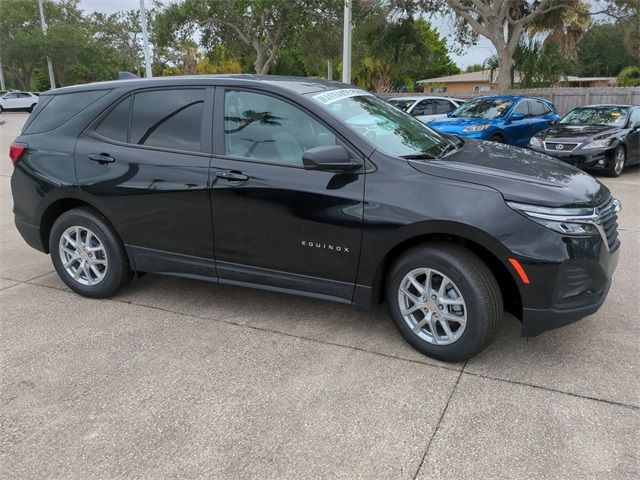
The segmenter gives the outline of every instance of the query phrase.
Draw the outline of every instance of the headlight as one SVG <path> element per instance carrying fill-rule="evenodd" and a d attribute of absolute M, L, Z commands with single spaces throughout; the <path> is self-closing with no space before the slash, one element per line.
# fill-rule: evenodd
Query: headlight
<path fill-rule="evenodd" d="M 539 138 L 534 136 L 535 137 L 531 137 L 529 144 L 532 146 L 538 147 L 542 147 L 542 143 L 540 139 Z"/>
<path fill-rule="evenodd" d="M 612 143 L 613 139 L 614 138 L 608 138 L 606 139 L 596 140 L 587 144 L 582 147 L 584 149 L 588 149 L 603 148 L 607 147 Z"/>
<path fill-rule="evenodd" d="M 488 124 L 484 124 L 482 125 L 476 125 L 463 128 L 463 132 L 469 133 L 470 132 L 476 132 L 485 130 L 489 128 L 491 126 Z"/>
<path fill-rule="evenodd" d="M 566 235 L 581 236 L 599 235 L 600 232 L 597 226 L 597 222 L 599 218 L 594 208 L 551 208 L 513 202 L 506 202 L 509 207 L 523 214 L 531 220 L 552 230 Z"/>

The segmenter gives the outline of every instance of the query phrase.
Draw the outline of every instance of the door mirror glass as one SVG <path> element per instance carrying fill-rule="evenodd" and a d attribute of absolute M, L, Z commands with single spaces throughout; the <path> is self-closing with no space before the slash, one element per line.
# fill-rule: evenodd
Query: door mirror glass
<path fill-rule="evenodd" d="M 310 170 L 345 170 L 343 171 L 353 170 L 360 167 L 360 163 L 353 161 L 350 156 L 348 151 L 341 145 L 322 145 L 305 150 L 302 155 L 302 161 L 305 169 Z"/>

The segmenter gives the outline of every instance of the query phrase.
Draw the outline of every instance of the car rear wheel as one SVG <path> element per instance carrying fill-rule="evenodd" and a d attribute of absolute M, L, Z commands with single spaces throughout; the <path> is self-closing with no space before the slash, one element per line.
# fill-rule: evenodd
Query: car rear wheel
<path fill-rule="evenodd" d="M 497 143 L 506 143 L 505 139 L 502 135 L 498 134 L 493 134 L 489 139 L 489 141 Z"/>
<path fill-rule="evenodd" d="M 130 281 L 133 275 L 129 266 L 127 256 L 122 243 L 113 229 L 103 217 L 90 208 L 77 208 L 64 213 L 55 221 L 50 233 L 49 244 L 53 265 L 61 279 L 74 291 L 87 297 L 100 298 L 109 297 Z"/>
<path fill-rule="evenodd" d="M 626 152 L 624 146 L 620 145 L 615 149 L 614 153 L 607 166 L 605 172 L 607 176 L 614 177 L 618 177 L 623 172 L 626 162 Z"/>
<path fill-rule="evenodd" d="M 490 270 L 475 254 L 458 245 L 438 243 L 425 245 L 409 250 L 394 263 L 388 277 L 386 294 L 392 318 L 401 335 L 415 348 L 422 353 L 443 361 L 465 361 L 484 349 L 494 337 L 503 314 L 503 303 L 499 287 Z"/>
<path fill-rule="evenodd" d="M 33 112 L 34 108 L 35 110 L 36 104 L 32 104 L 29 108 L 29 110 L 28 108 L 29 113 Z"/>

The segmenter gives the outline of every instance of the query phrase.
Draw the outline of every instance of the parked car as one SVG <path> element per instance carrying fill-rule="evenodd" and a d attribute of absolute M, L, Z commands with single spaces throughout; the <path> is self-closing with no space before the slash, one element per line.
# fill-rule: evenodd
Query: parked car
<path fill-rule="evenodd" d="M 39 100 L 39 97 L 29 92 L 17 91 L 10 91 L 0 96 L 0 113 L 4 110 L 20 110 L 32 112 Z"/>
<path fill-rule="evenodd" d="M 466 102 L 465 100 L 431 96 L 409 96 L 405 97 L 395 97 L 387 101 L 394 106 L 415 117 L 419 120 L 425 123 L 433 119 L 442 118 Z"/>
<path fill-rule="evenodd" d="M 553 104 L 546 100 L 533 97 L 511 96 L 486 96 L 477 98 L 468 102 L 449 114 L 448 118 L 435 120 L 427 123 L 433 128 L 442 132 L 455 134 L 469 138 L 482 139 L 519 146 L 526 146 L 534 134 L 555 124 L 560 118 Z"/>
<path fill-rule="evenodd" d="M 606 298 L 620 250 L 615 218 L 620 205 L 604 185 L 580 170 L 529 150 L 440 134 L 368 92 L 341 83 L 304 78 L 244 75 L 238 76 L 167 77 L 116 81 L 63 88 L 46 92 L 9 151 L 14 168 L 11 180 L 16 226 L 28 245 L 50 254 L 56 272 L 72 290 L 88 297 L 108 297 L 129 282 L 136 272 L 153 272 L 291 293 L 370 308 L 386 299 L 396 327 L 410 344 L 423 353 L 447 361 L 462 361 L 484 349 L 495 335 L 504 309 L 520 319 L 524 336 L 533 336 L 596 312 Z"/>
<path fill-rule="evenodd" d="M 553 128 L 543 131 L 532 137 L 529 144 L 530 148 L 584 169 L 601 169 L 606 175 L 616 177 L 621 174 L 625 166 L 640 163 L 640 106 L 620 105 L 592 105 L 573 109 Z"/>

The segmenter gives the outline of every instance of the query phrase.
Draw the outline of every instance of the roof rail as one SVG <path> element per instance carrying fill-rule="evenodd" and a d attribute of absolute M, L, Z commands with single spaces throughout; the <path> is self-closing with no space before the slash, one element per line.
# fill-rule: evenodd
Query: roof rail
<path fill-rule="evenodd" d="M 119 80 L 132 79 L 136 79 L 141 78 L 136 75 L 130 72 L 125 71 L 121 71 L 120 73 L 119 71 L 118 78 Z"/>

